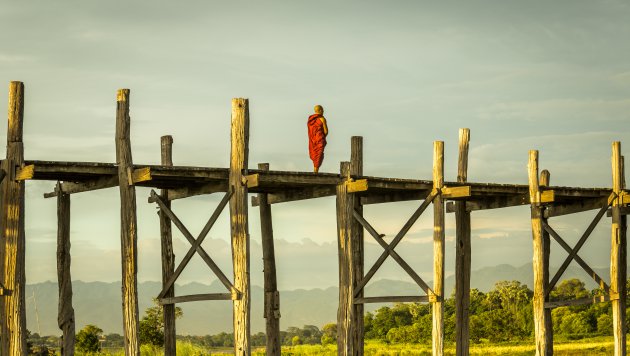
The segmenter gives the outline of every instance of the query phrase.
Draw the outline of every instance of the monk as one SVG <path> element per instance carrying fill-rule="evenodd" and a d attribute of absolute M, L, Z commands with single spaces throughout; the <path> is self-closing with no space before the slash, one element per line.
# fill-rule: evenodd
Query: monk
<path fill-rule="evenodd" d="M 313 162 L 314 172 L 317 173 L 322 163 L 324 156 L 324 149 L 327 143 L 326 138 L 328 131 L 326 120 L 323 115 L 324 111 L 323 107 L 317 104 L 314 108 L 314 114 L 309 116 L 307 123 L 309 142 L 309 156 Z"/>

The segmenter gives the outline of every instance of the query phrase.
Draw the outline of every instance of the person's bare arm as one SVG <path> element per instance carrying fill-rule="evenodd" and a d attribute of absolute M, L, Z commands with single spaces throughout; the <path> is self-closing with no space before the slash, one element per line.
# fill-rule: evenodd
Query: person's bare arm
<path fill-rule="evenodd" d="M 323 129 L 326 136 L 327 136 L 328 132 L 328 128 L 327 126 L 326 119 L 324 117 L 320 117 L 320 119 L 323 124 Z"/>

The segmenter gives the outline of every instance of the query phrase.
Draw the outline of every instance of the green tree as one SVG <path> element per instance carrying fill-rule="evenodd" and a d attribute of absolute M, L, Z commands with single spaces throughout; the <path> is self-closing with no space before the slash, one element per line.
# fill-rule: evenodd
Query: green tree
<path fill-rule="evenodd" d="M 570 300 L 584 298 L 591 296 L 589 292 L 585 287 L 585 283 L 579 280 L 580 279 L 573 279 L 565 280 L 563 281 L 551 291 L 550 296 L 552 300 Z"/>
<path fill-rule="evenodd" d="M 164 330 L 163 307 L 158 303 L 157 299 L 153 298 L 154 306 L 145 310 L 145 314 L 139 324 L 139 340 L 141 344 L 149 344 L 159 346 L 164 346 Z M 183 314 L 183 313 L 180 307 L 175 307 L 175 314 L 176 318 L 180 318 Z"/>
<path fill-rule="evenodd" d="M 299 336 L 295 335 L 297 336 L 294 336 L 291 340 L 291 344 L 294 346 L 303 344 L 302 343 L 302 341 Z"/>
<path fill-rule="evenodd" d="M 337 337 L 337 324 L 335 323 L 331 323 L 324 325 L 322 328 L 322 332 L 321 341 L 322 345 L 332 344 L 336 343 Z"/>
<path fill-rule="evenodd" d="M 607 314 L 601 314 L 597 320 L 597 330 L 600 334 L 605 335 L 612 335 L 613 321 L 611 316 Z"/>
<path fill-rule="evenodd" d="M 86 353 L 93 353 L 100 352 L 101 349 L 99 339 L 100 336 L 103 332 L 103 330 L 94 325 L 89 324 L 85 326 L 76 336 L 76 346 L 79 351 Z"/>

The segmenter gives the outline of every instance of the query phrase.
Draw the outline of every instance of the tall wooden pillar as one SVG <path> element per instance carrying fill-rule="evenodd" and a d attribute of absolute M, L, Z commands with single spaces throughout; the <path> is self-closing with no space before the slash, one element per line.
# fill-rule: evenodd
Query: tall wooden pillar
<path fill-rule="evenodd" d="M 2 260 L 0 264 L 3 294 L 0 298 L 1 322 L 1 350 L 0 354 L 8 356 L 19 356 L 27 354 L 26 333 L 25 288 L 25 232 L 24 225 L 25 217 L 24 210 L 25 198 L 24 191 L 25 185 L 23 181 L 15 181 L 15 175 L 16 167 L 22 166 L 24 160 L 23 141 L 24 86 L 22 82 L 10 82 L 9 89 L 8 121 L 6 158 L 2 163 L 2 168 L 6 173 L 6 177 L 2 183 L 2 200 L 0 222 L 1 239 L 0 248 Z"/>
<path fill-rule="evenodd" d="M 614 353 L 615 356 L 622 356 L 626 355 L 626 329 L 625 325 L 626 313 L 626 279 L 627 259 L 626 255 L 627 247 L 626 235 L 627 231 L 627 217 L 621 214 L 621 209 L 622 199 L 620 194 L 624 188 L 624 176 L 621 152 L 620 142 L 614 142 L 612 145 L 612 162 L 613 190 L 618 196 L 613 203 L 612 208 L 611 261 L 611 283 L 610 288 L 612 293 L 618 293 L 612 300 L 613 321 Z"/>
<path fill-rule="evenodd" d="M 445 216 L 444 203 L 440 193 L 433 201 L 434 213 L 434 227 L 433 240 L 434 252 L 433 256 L 434 262 L 434 286 L 433 290 L 435 295 L 431 297 L 433 301 L 432 310 L 433 314 L 432 333 L 432 346 L 433 356 L 442 356 L 444 349 L 444 275 L 445 232 L 444 230 L 445 224 Z M 439 190 L 443 188 L 444 184 L 444 145 L 442 141 L 434 141 L 433 169 L 433 188 Z"/>
<path fill-rule="evenodd" d="M 62 332 L 61 356 L 70 356 L 74 355 L 75 336 L 75 317 L 72 300 L 73 295 L 70 269 L 71 265 L 70 242 L 70 195 L 62 192 L 60 183 L 58 181 L 57 186 L 57 217 L 58 221 L 57 240 L 57 267 L 59 298 L 58 303 L 58 325 Z"/>
<path fill-rule="evenodd" d="M 350 356 L 355 354 L 354 331 L 355 309 L 353 305 L 353 280 L 354 276 L 351 269 L 352 253 L 352 237 L 351 228 L 353 217 L 352 211 L 353 205 L 351 194 L 347 193 L 347 187 L 346 183 L 349 179 L 350 173 L 350 162 L 341 162 L 340 167 L 340 173 L 343 178 L 342 182 L 336 187 L 336 201 L 338 244 L 339 274 L 339 303 L 337 317 L 337 343 L 338 355 L 342 356 Z"/>
<path fill-rule="evenodd" d="M 540 204 L 540 200 L 541 192 L 539 186 L 538 150 L 531 150 L 529 153 L 528 174 L 529 182 L 529 190 L 531 209 L 531 218 L 533 242 L 533 261 L 534 283 L 533 308 L 535 333 L 536 351 L 536 356 L 547 356 L 553 354 L 553 334 L 550 313 L 545 310 L 545 306 L 546 292 L 548 288 L 549 274 L 549 241 L 545 242 L 542 220 L 543 216 L 543 208 Z"/>
<path fill-rule="evenodd" d="M 138 337 L 138 308 L 137 285 L 137 224 L 135 187 L 130 184 L 129 177 L 133 168 L 130 139 L 130 122 L 129 109 L 130 89 L 119 89 L 117 93 L 116 138 L 116 156 L 118 167 L 118 171 L 121 211 L 121 247 L 122 269 L 122 292 L 123 324 L 125 351 L 125 356 L 137 356 L 141 353 Z"/>
<path fill-rule="evenodd" d="M 351 252 L 349 269 L 352 276 L 352 284 L 351 293 L 354 297 L 357 284 L 364 278 L 364 230 L 360 223 L 353 217 L 352 211 L 355 210 L 362 216 L 363 210 L 360 199 L 353 194 L 348 194 L 348 206 L 352 207 L 349 218 L 350 227 Z M 364 348 L 364 308 L 363 304 L 353 304 L 351 306 L 354 310 L 352 323 L 353 327 L 352 334 L 352 339 L 354 355 L 362 356 Z M 363 175 L 363 137 L 354 135 L 351 139 L 351 151 L 350 172 L 351 176 L 358 177 Z M 363 298 L 363 290 L 359 296 Z"/>
<path fill-rule="evenodd" d="M 229 202 L 230 211 L 232 250 L 232 255 L 234 275 L 234 286 L 240 293 L 239 298 L 233 301 L 233 314 L 235 349 L 235 355 L 250 355 L 250 265 L 249 256 L 250 246 L 248 226 L 247 186 L 244 181 L 248 164 L 249 118 L 248 99 L 236 98 L 232 100 L 231 135 L 231 157 L 229 175 L 229 184 L 235 190 Z"/>
<path fill-rule="evenodd" d="M 162 278 L 164 288 L 174 272 L 175 266 L 175 258 L 172 243 L 172 228 L 170 219 L 160 209 L 158 213 L 160 220 L 161 252 L 162 266 Z M 171 356 L 176 354 L 176 333 L 175 310 L 175 304 L 163 304 L 164 334 L 164 355 Z M 164 166 L 173 166 L 172 155 L 172 148 L 173 140 L 171 135 L 161 136 L 161 164 Z M 169 210 L 171 207 L 171 203 L 168 199 L 168 190 L 162 188 L 161 193 L 164 203 Z M 169 298 L 174 297 L 174 283 L 165 294 L 163 298 Z"/>
<path fill-rule="evenodd" d="M 266 355 L 275 356 L 279 356 L 281 351 L 280 336 L 280 306 L 279 293 L 277 287 L 274 242 L 272 221 L 271 206 L 268 202 L 268 198 L 266 193 L 258 193 L 260 215 L 264 273 L 264 316 L 266 320 Z M 258 165 L 259 170 L 269 171 L 269 163 L 263 163 Z"/>
<path fill-rule="evenodd" d="M 456 335 L 456 356 L 469 356 L 469 317 L 470 295 L 471 259 L 471 230 L 470 211 L 466 211 L 466 201 L 455 201 L 456 233 L 456 261 L 455 274 L 456 280 L 455 291 Z M 459 130 L 459 147 L 458 170 L 457 182 L 464 184 L 467 180 L 468 153 L 470 136 L 470 131 L 467 127 Z"/>

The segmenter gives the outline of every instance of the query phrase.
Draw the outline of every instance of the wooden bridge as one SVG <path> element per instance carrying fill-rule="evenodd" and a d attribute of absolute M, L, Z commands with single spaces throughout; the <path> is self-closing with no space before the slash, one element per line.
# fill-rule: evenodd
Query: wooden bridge
<path fill-rule="evenodd" d="M 158 297 L 164 309 L 166 355 L 175 355 L 175 304 L 203 300 L 232 300 L 235 355 L 250 355 L 250 283 L 248 194 L 253 193 L 251 204 L 259 207 L 263 248 L 267 355 L 280 355 L 279 330 L 280 298 L 277 290 L 271 208 L 272 204 L 331 196 L 336 196 L 339 262 L 338 355 L 363 355 L 363 304 L 379 302 L 425 302 L 433 304 L 433 355 L 442 355 L 444 347 L 444 213 L 451 212 L 456 214 L 456 327 L 457 355 L 468 355 L 469 298 L 471 254 L 471 211 L 530 205 L 533 242 L 534 296 L 533 300 L 537 355 L 553 354 L 551 309 L 559 306 L 612 301 L 615 355 L 626 355 L 626 218 L 630 196 L 625 188 L 620 142 L 612 143 L 612 188 L 557 187 L 550 185 L 549 171 L 538 172 L 538 151 L 529 151 L 528 185 L 467 182 L 469 129 L 460 129 L 458 176 L 455 182 L 444 181 L 444 147 L 441 141 L 434 142 L 433 175 L 430 180 L 403 179 L 363 175 L 362 137 L 351 137 L 351 160 L 340 163 L 340 174 L 274 171 L 266 163 L 250 170 L 248 162 L 249 114 L 248 99 L 232 99 L 231 159 L 229 168 L 175 166 L 172 161 L 172 137 L 161 137 L 161 165 L 141 165 L 133 162 L 130 144 L 130 90 L 122 89 L 117 92 L 116 125 L 116 163 L 36 161 L 24 160 L 23 133 L 24 87 L 21 82 L 10 82 L 6 159 L 2 161 L 0 174 L 2 178 L 0 218 L 2 257 L 0 311 L 1 355 L 26 355 L 24 193 L 26 180 L 47 180 L 55 182 L 54 190 L 44 196 L 57 198 L 58 228 L 59 326 L 63 333 L 62 356 L 74 353 L 74 316 L 70 270 L 70 195 L 119 186 L 121 208 L 122 309 L 126 355 L 139 355 L 138 327 L 136 186 L 154 187 L 147 201 L 160 207 L 163 288 Z M 432 286 L 428 285 L 394 249 L 429 205 L 433 208 L 434 225 Z M 611 273 L 608 285 L 577 253 L 606 212 L 612 219 Z M 364 297 L 363 289 L 386 259 L 391 256 L 418 285 L 418 295 Z M 419 206 L 388 244 L 363 216 L 363 205 L 416 200 Z M 171 208 L 170 201 L 212 192 L 225 194 L 198 237 L 193 237 Z M 173 284 L 196 252 L 227 289 L 224 293 L 175 296 Z M 551 301 L 549 294 L 573 259 L 598 283 L 604 292 L 601 297 L 569 301 Z M 229 205 L 230 210 L 233 274 L 231 279 L 223 273 L 201 244 L 224 208 Z M 599 211 L 576 245 L 571 248 L 552 227 L 549 218 L 590 210 Z M 171 229 L 173 223 L 192 245 L 177 267 L 173 256 Z M 364 230 L 385 249 L 366 273 L 364 267 Z M 569 254 L 559 270 L 551 279 L 548 271 L 551 237 Z"/>

